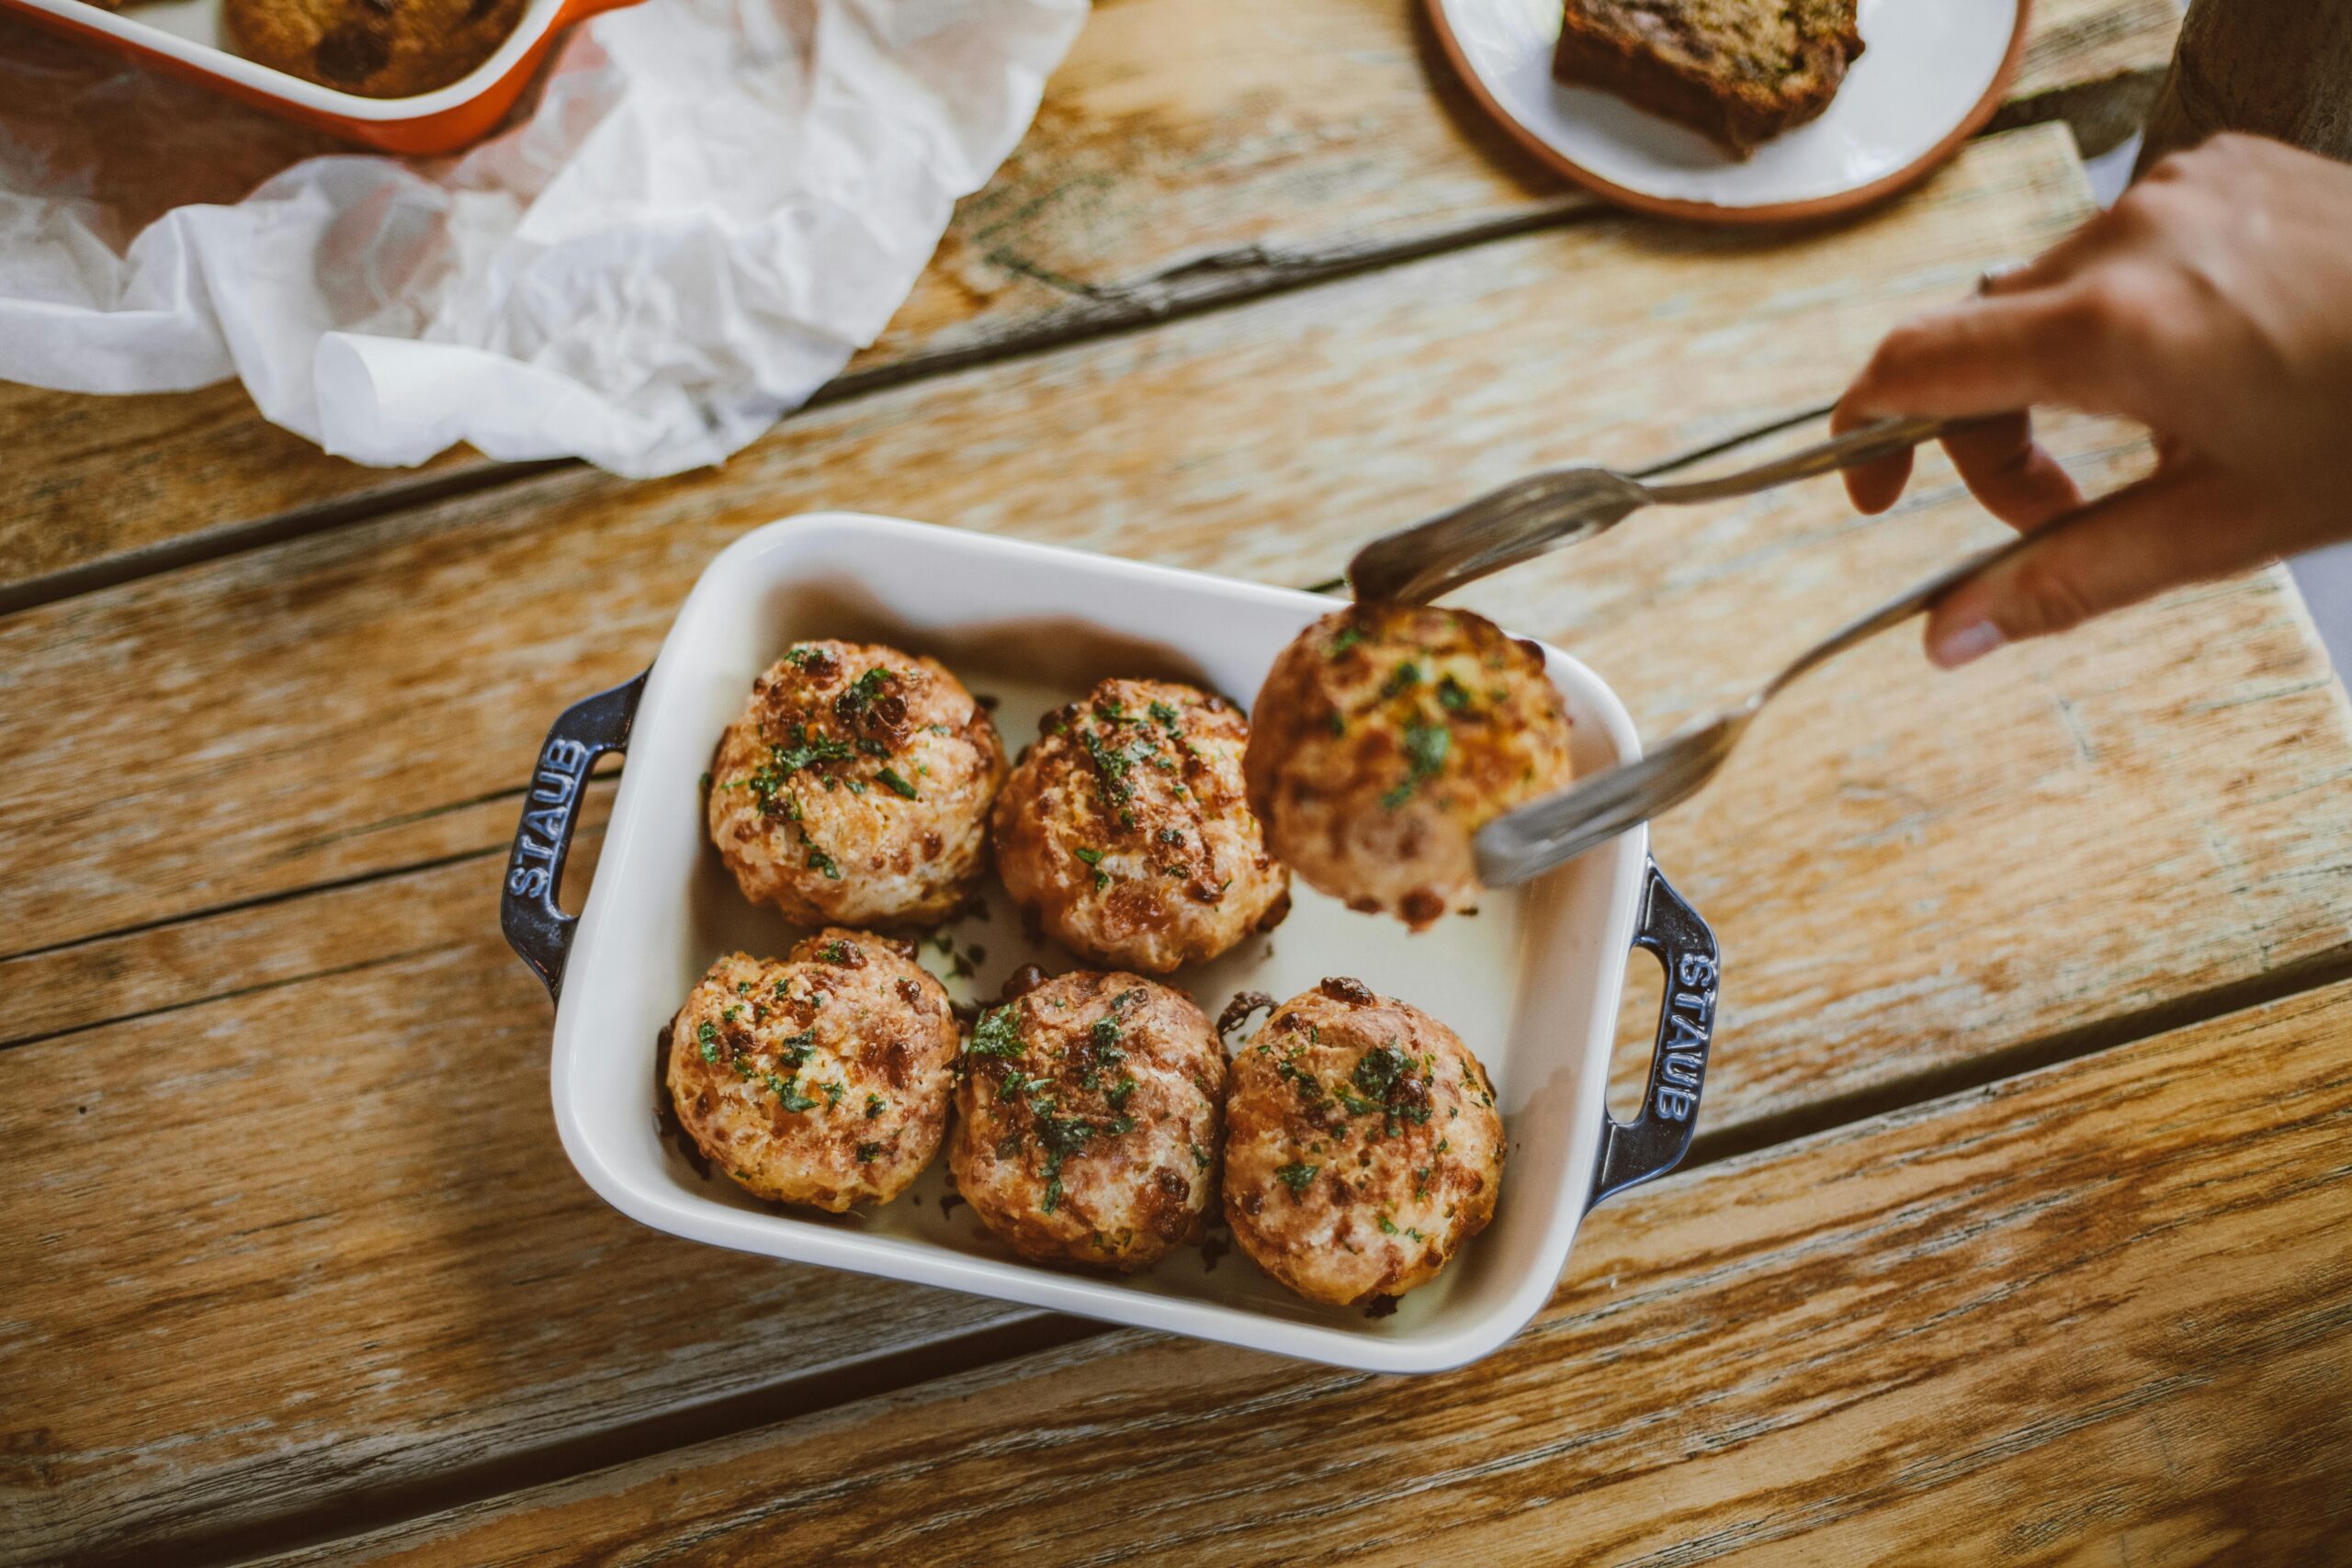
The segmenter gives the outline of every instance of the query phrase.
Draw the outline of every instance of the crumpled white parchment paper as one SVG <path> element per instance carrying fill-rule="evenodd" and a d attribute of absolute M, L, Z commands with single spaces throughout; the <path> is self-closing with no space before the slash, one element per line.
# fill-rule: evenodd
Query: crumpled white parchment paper
<path fill-rule="evenodd" d="M 649 0 L 578 26 L 561 39 L 525 116 L 459 156 L 415 162 L 333 151 L 343 144 L 10 23 L 0 51 L 0 378 L 94 393 L 176 390 L 239 376 L 267 418 L 364 464 L 413 465 L 461 440 L 505 461 L 573 455 L 629 477 L 657 476 L 719 461 L 809 396 L 880 333 L 933 253 L 957 197 L 978 187 L 1015 144 L 1086 15 L 1087 0 Z"/>

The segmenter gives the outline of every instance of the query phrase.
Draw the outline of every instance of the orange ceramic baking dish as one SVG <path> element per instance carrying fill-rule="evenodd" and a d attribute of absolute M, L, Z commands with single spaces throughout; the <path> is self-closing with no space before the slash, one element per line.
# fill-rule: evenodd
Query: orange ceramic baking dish
<path fill-rule="evenodd" d="M 78 0 L 0 0 L 0 8 L 173 74 L 202 84 L 272 113 L 333 132 L 382 151 L 413 154 L 449 152 L 494 129 L 514 102 L 561 28 L 635 0 L 533 0 L 514 30 L 492 55 L 461 80 L 426 94 L 398 99 L 373 98 L 343 92 L 271 69 L 232 51 L 219 0 L 158 0 L 125 13 L 109 12 Z"/>

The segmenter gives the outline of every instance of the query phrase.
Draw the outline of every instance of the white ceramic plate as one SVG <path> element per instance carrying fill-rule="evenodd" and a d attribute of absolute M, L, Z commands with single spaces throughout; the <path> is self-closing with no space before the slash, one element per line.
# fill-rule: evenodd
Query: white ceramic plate
<path fill-rule="evenodd" d="M 1554 81 L 1550 65 L 1562 24 L 1560 0 L 1428 0 L 1439 36 L 1476 96 L 1522 144 L 1568 177 L 1628 205 L 1720 221 L 1759 221 L 1818 216 L 1877 199 L 1924 175 L 1988 118 L 2015 68 L 2025 33 L 2029 0 L 1859 0 L 1858 22 L 1866 47 L 1825 113 L 1736 161 L 1700 134 L 1645 112 L 1608 94 Z"/>
<path fill-rule="evenodd" d="M 709 1243 L 1362 1368 L 1407 1372 L 1453 1366 L 1495 1348 L 1527 1321 L 1550 1294 L 1583 1213 L 1596 1198 L 1671 1168 L 1689 1141 L 1714 1004 L 1713 937 L 1650 867 L 1639 830 L 1420 936 L 1295 886 L 1294 912 L 1270 937 L 1173 976 L 1213 1015 L 1244 987 L 1287 998 L 1329 975 L 1354 975 L 1445 1020 L 1492 1073 L 1510 1145 L 1497 1219 L 1441 1277 L 1382 1319 L 1300 1301 L 1234 1252 L 1211 1268 L 1191 1248 L 1128 1279 L 1054 1270 L 1021 1259 L 993 1240 L 967 1206 L 949 1211 L 944 1156 L 895 1202 L 841 1217 L 762 1204 L 719 1175 L 703 1176 L 657 1126 L 656 1035 L 713 958 L 735 948 L 780 956 L 792 936 L 777 915 L 748 906 L 706 840 L 700 779 L 756 675 L 798 637 L 866 638 L 939 657 L 977 692 L 991 695 L 1010 750 L 1035 735 L 1037 715 L 1112 674 L 1181 677 L 1247 701 L 1281 648 L 1334 602 L 1317 596 L 881 518 L 831 514 L 779 522 L 747 534 L 712 561 L 686 602 L 648 676 L 574 705 L 549 733 L 510 862 L 503 922 L 519 953 L 559 988 L 551 1089 L 563 1146 L 587 1182 L 616 1208 L 653 1227 Z M 1628 944 L 1656 951 L 1678 979 L 1641 1118 L 1608 1123 L 1603 1097 Z M 594 882 L 576 926 L 551 904 L 586 773 L 602 750 L 628 751 Z M 1574 659 L 1546 650 L 1573 721 L 1579 772 L 1637 754 L 1635 728 L 1608 687 Z M 956 953 L 986 949 L 969 975 L 942 974 L 958 999 L 993 998 L 1003 976 L 1034 956 L 1054 971 L 1077 966 L 1067 956 L 1029 947 L 999 889 L 987 919 L 948 929 Z M 922 957 L 938 974 L 947 961 L 928 944 Z"/>

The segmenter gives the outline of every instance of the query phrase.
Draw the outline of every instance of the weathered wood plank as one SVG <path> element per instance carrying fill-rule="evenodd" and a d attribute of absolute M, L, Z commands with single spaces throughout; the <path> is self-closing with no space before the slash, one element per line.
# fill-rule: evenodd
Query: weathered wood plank
<path fill-rule="evenodd" d="M 1552 1305 L 1512 1344 L 1471 1368 L 1423 1379 L 1372 1378 L 1127 1332 L 335 1544 L 335 1560 L 496 1564 L 562 1558 L 705 1562 L 2334 1562 L 2352 1524 L 2352 987 L 2338 987 L 1703 1170 L 1592 1217 Z"/>
<path fill-rule="evenodd" d="M 1418 6 L 1384 0 L 1291 0 L 1279 7 L 1214 0 L 1125 0 L 1102 6 L 1050 89 L 1035 129 L 990 186 L 964 203 L 933 265 L 882 340 L 852 365 L 852 386 L 1280 287 L 1366 260 L 1458 243 L 1589 209 L 1480 119 L 1432 49 Z M 449 453 L 423 471 L 371 470 L 333 458 L 260 420 L 234 384 L 178 395 L 101 400 L 0 385 L 0 600 L 79 590 L 91 581 L 327 524 L 353 513 L 413 503 L 493 475 L 478 454 Z M 2041 0 L 2006 124 L 2064 118 L 2094 139 L 2132 119 L 2168 58 L 2178 19 L 2168 0 Z"/>
<path fill-rule="evenodd" d="M 1 1225 L 13 1255 L 0 1303 L 0 1562 L 130 1558 L 190 1535 L 227 1540 L 283 1515 L 319 1517 L 458 1473 L 526 1467 L 549 1450 L 590 1452 L 637 1425 L 725 1400 L 790 1411 L 812 1375 L 1037 1317 L 1002 1304 L 707 1249 L 638 1227 L 594 1199 L 564 1160 L 547 1106 L 545 996 L 506 950 L 490 918 L 503 863 L 486 857 L 124 940 L 102 967 L 150 1014 L 0 1052 Z M 273 976 L 205 1005 L 175 995 L 208 953 L 266 954 Z"/>
<path fill-rule="evenodd" d="M 460 945 L 485 933 L 496 877 L 485 885 L 481 863 L 503 852 L 520 806 L 504 796 L 441 814 L 481 843 L 403 872 L 365 877 L 294 895 L 0 959 L 0 992 L 11 1004 L 0 1025 L 1 1048 L 360 969 L 424 949 Z M 566 873 L 566 901 L 574 908 L 594 874 L 612 794 L 609 779 L 591 783 Z"/>
<path fill-rule="evenodd" d="M 1578 449 L 1631 459 L 1725 428 L 1831 378 L 1890 313 L 2062 224 L 2080 198 L 2057 132 L 1984 144 L 1908 209 L 1802 243 L 1707 238 L 1668 249 L 1630 223 L 1540 235 L 827 411 L 820 436 L 729 477 L 626 488 L 581 474 L 29 613 L 0 626 L 0 725 L 19 787 L 0 807 L 0 919 L 27 953 L 0 966 L 39 1043 L 0 1052 L 0 1098 L 47 1138 L 17 1163 L 6 1229 L 42 1239 L 42 1295 L 9 1314 L 15 1478 L 37 1500 L 42 1475 L 74 1478 L 45 1523 L 51 1544 L 139 1540 L 388 1484 L 765 1388 L 808 1363 L 770 1354 L 786 1318 L 813 1313 L 812 1354 L 866 1355 L 966 1304 L 854 1295 L 868 1321 L 837 1327 L 808 1287 L 639 1234 L 599 1212 L 548 1138 L 540 1067 L 546 1007 L 492 930 L 490 895 L 518 782 L 548 714 L 650 655 L 684 586 L 723 539 L 774 513 L 847 501 L 1294 581 L 1324 573 L 1363 532 Z M 1732 967 L 1707 1126 L 1747 1127 L 2341 957 L 2345 950 L 2342 704 L 2275 573 L 1939 679 L 1894 642 L 1856 655 L 1788 697 L 1733 776 L 1658 829 L 1659 854 L 1722 926 Z M 1740 508 L 1664 515 L 1489 588 L 1486 604 L 1592 658 L 1653 728 L 1737 687 L 1827 622 L 1940 559 L 1984 528 L 1943 476 L 1893 525 L 1856 522 L 1827 486 Z M 479 1247 L 499 1213 L 529 1215 L 499 1308 L 559 1307 L 560 1337 L 476 1344 L 449 1314 L 490 1296 Z M 206 1370 L 200 1381 L 69 1379 L 98 1325 L 141 1324 Z M 293 1280 L 320 1300 L 292 1369 L 283 1309 L 256 1282 Z M 214 1168 L 220 1149 L 267 1138 L 285 1165 Z M 708 1294 L 663 1291 L 686 1257 Z M 2102 465 L 2098 426 L 2058 433 Z M 355 1362 L 397 1386 L 336 1381 Z M 246 1376 L 238 1347 L 271 1341 Z"/>
<path fill-rule="evenodd" d="M 2081 199 L 2059 131 L 1985 143 L 1905 209 L 1804 242 L 1688 236 L 1611 222 L 1528 237 L 829 409 L 732 473 L 632 488 L 581 472 L 23 615 L 0 626 L 1 728 L 20 789 L 0 810 L 0 916 L 25 948 L 75 942 L 112 930 L 489 847 L 508 830 L 494 799 L 521 778 L 544 716 L 648 658 L 692 575 L 726 537 L 772 514 L 848 502 L 1288 582 L 1328 575 L 1353 538 L 1548 460 L 1581 454 L 1638 461 L 1830 387 L 1890 318 L 2062 227 Z M 2333 854 L 2347 832 L 2344 705 L 2281 578 L 2205 592 L 1940 683 L 1894 638 L 1815 678 L 1763 723 L 1732 776 L 1659 828 L 1660 853 L 1718 920 L 1740 968 L 1724 1017 L 1748 1045 L 1727 1058 L 1713 1125 L 1723 1127 L 2293 968 L 2344 963 L 2352 881 Z M 1651 730 L 1741 689 L 1832 621 L 1945 558 L 1989 527 L 1944 478 L 1893 525 L 1854 520 L 1827 483 L 1739 507 L 1661 514 L 1479 593 L 1517 626 L 1559 637 L 1614 680 Z M 2063 433 L 2103 465 L 2096 426 Z"/>
<path fill-rule="evenodd" d="M 0 622 L 1 728 L 18 784 L 0 808 L 0 855 L 46 871 L 0 887 L 0 911 L 17 947 L 39 946 L 448 852 L 424 813 L 516 784 L 523 748 L 557 704 L 649 654 L 684 588 L 720 539 L 769 515 L 844 503 L 1290 581 L 1329 574 L 1351 538 L 1569 450 L 1634 460 L 1818 396 L 1838 382 L 1877 331 L 1913 304 L 1962 288 L 1974 267 L 2060 231 L 2083 202 L 2060 132 L 1987 144 L 1899 209 L 1803 243 L 1730 234 L 1673 236 L 1625 220 L 1532 236 L 822 409 L 726 471 L 632 485 L 583 470 L 23 614 Z M 1632 559 L 1684 517 L 1626 531 Z M 198 785 L 251 767 L 234 802 Z M 1839 514 L 1815 489 L 1815 526 Z"/>

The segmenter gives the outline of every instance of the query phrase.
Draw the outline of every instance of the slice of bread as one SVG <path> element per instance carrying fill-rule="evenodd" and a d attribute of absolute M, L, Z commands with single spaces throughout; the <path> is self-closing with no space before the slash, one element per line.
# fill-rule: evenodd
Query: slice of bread
<path fill-rule="evenodd" d="M 1757 145 L 1821 114 L 1834 97 L 1850 63 L 1865 48 L 1856 27 L 1855 0 L 1566 0 L 1564 26 L 1554 62 L 1554 75 L 1565 84 L 1598 88 L 1710 137 L 1736 157 L 1746 158 Z"/>

